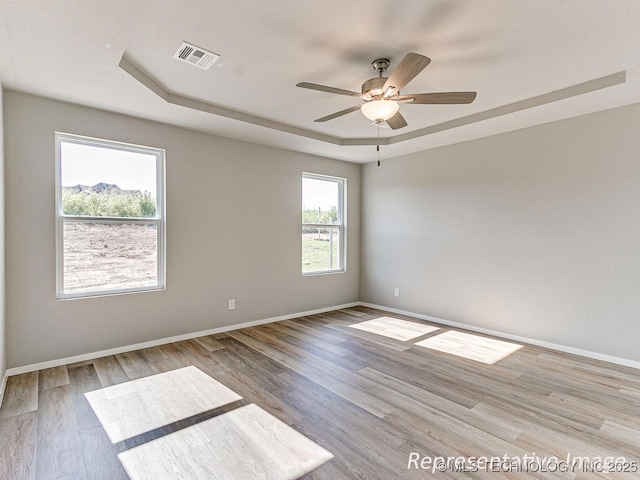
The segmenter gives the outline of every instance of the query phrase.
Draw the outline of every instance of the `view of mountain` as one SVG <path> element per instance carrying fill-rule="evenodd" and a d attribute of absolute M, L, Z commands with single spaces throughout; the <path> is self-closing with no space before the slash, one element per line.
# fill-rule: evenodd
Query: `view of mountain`
<path fill-rule="evenodd" d="M 83 185 L 79 184 L 74 186 L 67 186 L 61 187 L 65 190 L 74 192 L 97 193 L 127 193 L 138 194 L 142 193 L 138 190 L 123 190 L 116 185 L 102 182 L 100 182 L 92 186 Z"/>

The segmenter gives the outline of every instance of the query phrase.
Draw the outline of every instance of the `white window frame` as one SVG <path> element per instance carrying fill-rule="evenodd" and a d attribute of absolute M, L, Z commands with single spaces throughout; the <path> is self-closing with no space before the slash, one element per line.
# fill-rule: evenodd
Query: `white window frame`
<path fill-rule="evenodd" d="M 301 222 L 301 228 L 338 228 L 338 233 L 340 247 L 338 251 L 338 260 L 339 264 L 338 268 L 333 269 L 301 272 L 303 276 L 310 276 L 341 273 L 346 272 L 346 212 L 346 202 L 347 182 L 346 178 L 306 172 L 303 172 L 301 179 L 301 212 L 304 207 L 302 199 L 303 195 L 303 184 L 305 178 L 310 179 L 326 181 L 331 181 L 338 184 L 338 224 L 325 224 L 307 223 Z"/>
<path fill-rule="evenodd" d="M 55 180 L 56 238 L 56 300 L 62 300 L 162 290 L 166 289 L 165 214 L 165 150 L 161 149 L 59 132 L 55 132 L 56 164 Z M 61 143 L 71 143 L 152 155 L 156 157 L 156 216 L 147 218 L 69 215 L 63 214 L 62 197 L 62 163 Z M 157 235 L 157 284 L 152 286 L 144 286 L 76 293 L 64 293 L 64 243 L 63 238 L 65 222 L 143 225 L 155 224 Z"/>

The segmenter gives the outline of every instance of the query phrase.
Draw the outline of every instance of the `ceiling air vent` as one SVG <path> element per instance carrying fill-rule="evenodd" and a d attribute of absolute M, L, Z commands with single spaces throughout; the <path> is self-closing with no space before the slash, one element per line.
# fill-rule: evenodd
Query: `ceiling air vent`
<path fill-rule="evenodd" d="M 219 55 L 205 50 L 192 44 L 185 42 L 184 41 L 172 58 L 185 62 L 205 70 L 208 70 L 220 57 Z"/>

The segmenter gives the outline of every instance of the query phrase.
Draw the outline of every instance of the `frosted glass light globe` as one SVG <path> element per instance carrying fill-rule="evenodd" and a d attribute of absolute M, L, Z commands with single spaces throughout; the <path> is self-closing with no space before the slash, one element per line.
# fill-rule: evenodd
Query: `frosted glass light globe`
<path fill-rule="evenodd" d="M 366 103 L 361 106 L 361 110 L 364 116 L 373 121 L 380 120 L 387 120 L 394 116 L 399 111 L 399 104 L 392 100 L 374 100 Z"/>

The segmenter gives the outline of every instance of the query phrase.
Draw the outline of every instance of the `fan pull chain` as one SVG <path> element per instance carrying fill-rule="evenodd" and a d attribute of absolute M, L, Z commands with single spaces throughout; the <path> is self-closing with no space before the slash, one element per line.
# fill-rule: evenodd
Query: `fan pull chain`
<path fill-rule="evenodd" d="M 378 168 L 381 164 L 380 161 L 380 126 L 381 125 L 377 124 L 377 142 L 376 146 L 377 154 L 377 164 Z"/>

